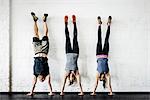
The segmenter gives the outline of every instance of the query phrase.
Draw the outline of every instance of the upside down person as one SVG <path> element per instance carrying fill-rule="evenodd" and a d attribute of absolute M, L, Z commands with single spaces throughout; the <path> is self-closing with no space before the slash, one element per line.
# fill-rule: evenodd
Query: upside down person
<path fill-rule="evenodd" d="M 34 14 L 36 13 L 31 12 L 32 18 L 33 16 L 34 24 L 34 34 L 35 36 L 33 38 L 33 45 L 35 54 L 34 59 L 34 63 L 33 70 L 34 74 L 32 88 L 30 92 L 31 93 L 26 94 L 28 95 L 32 95 L 30 96 L 34 95 L 34 91 L 37 81 L 38 78 L 40 82 L 44 82 L 47 78 L 48 82 L 49 90 L 49 94 L 47 95 L 53 95 L 52 90 L 51 82 L 50 77 L 49 69 L 48 60 L 47 56 L 49 51 L 49 46 L 48 31 L 47 22 L 46 24 L 48 14 L 44 14 L 43 18 L 44 30 L 44 35 L 42 39 L 40 41 L 39 37 L 39 33 L 37 23 L 38 17 Z"/>
<path fill-rule="evenodd" d="M 62 95 L 60 96 L 64 95 L 64 90 L 67 78 L 69 78 L 70 81 L 73 81 L 72 77 L 73 78 L 74 76 L 77 80 L 77 82 L 79 86 L 81 91 L 78 95 L 84 95 L 83 92 L 81 84 L 81 81 L 79 72 L 77 62 L 79 54 L 79 48 L 77 38 L 77 32 L 76 21 L 76 17 L 74 14 L 72 17 L 74 26 L 74 30 L 73 34 L 74 32 L 73 43 L 73 47 L 72 49 L 69 35 L 68 24 L 68 16 L 65 16 L 64 21 L 65 19 L 65 27 L 66 43 L 66 56 L 67 60 L 65 70 L 66 72 L 64 77 L 64 81 L 61 91 L 60 95 Z"/>
<path fill-rule="evenodd" d="M 109 42 L 110 28 L 112 17 L 110 16 L 109 15 L 107 24 L 108 26 L 106 35 L 103 49 L 102 47 L 102 43 L 101 34 L 101 26 L 102 22 L 100 16 L 98 16 L 98 25 L 99 23 L 98 32 L 98 37 L 97 48 L 96 52 L 97 60 L 97 69 L 96 78 L 96 82 L 94 88 L 93 93 L 90 94 L 92 95 L 96 95 L 95 91 L 96 91 L 98 84 L 99 80 L 102 81 L 103 81 L 103 86 L 104 88 L 108 87 L 110 92 L 108 95 L 112 95 L 111 79 L 110 72 L 109 74 L 108 60 L 109 44 Z"/>

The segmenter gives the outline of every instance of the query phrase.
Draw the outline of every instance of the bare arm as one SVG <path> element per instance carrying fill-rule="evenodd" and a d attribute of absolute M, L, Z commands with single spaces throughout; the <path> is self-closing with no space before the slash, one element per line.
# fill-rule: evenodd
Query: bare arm
<path fill-rule="evenodd" d="M 79 72 L 80 71 L 76 71 L 75 78 L 76 76 L 77 81 L 81 91 L 78 95 L 84 96 L 82 95 L 84 95 L 81 83 L 81 78 Z"/>
<path fill-rule="evenodd" d="M 38 77 L 34 76 L 32 86 L 31 92 L 26 95 L 33 95 L 33 94 L 35 87 L 35 86 L 37 82 L 37 78 Z"/>
<path fill-rule="evenodd" d="M 106 77 L 107 81 L 107 83 L 110 93 L 107 95 L 112 95 L 112 91 L 111 82 L 111 77 L 109 73 L 108 73 Z"/>
<path fill-rule="evenodd" d="M 63 84 L 60 95 L 63 96 L 64 94 L 64 90 L 67 79 L 67 78 L 69 75 L 67 72 L 64 76 Z"/>
<path fill-rule="evenodd" d="M 48 84 L 50 92 L 48 95 L 53 95 L 52 90 L 51 82 L 50 77 L 50 75 L 47 76 L 48 80 Z"/>
<path fill-rule="evenodd" d="M 97 95 L 95 93 L 98 85 L 99 79 L 99 73 L 97 73 L 96 76 L 96 82 L 94 88 L 93 93 L 90 94 L 92 95 Z"/>

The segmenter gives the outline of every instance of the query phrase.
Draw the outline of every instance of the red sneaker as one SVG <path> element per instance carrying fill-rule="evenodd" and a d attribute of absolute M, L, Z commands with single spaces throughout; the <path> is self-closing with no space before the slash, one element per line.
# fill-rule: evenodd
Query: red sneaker
<path fill-rule="evenodd" d="M 76 16 L 74 15 L 72 15 L 72 19 L 73 23 L 76 22 Z"/>
<path fill-rule="evenodd" d="M 68 22 L 68 18 L 67 14 L 64 18 L 64 22 L 67 23 Z"/>

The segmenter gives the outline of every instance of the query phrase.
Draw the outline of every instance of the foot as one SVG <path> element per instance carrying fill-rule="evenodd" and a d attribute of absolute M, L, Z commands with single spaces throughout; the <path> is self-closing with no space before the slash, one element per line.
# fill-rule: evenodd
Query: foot
<path fill-rule="evenodd" d="M 35 95 L 35 93 L 31 93 L 31 92 L 26 95 L 31 96 Z"/>
<path fill-rule="evenodd" d="M 102 24 L 101 17 L 99 16 L 97 17 L 98 23 L 99 24 L 101 25 Z"/>
<path fill-rule="evenodd" d="M 51 92 L 47 94 L 50 96 L 54 96 L 54 93 Z"/>
<path fill-rule="evenodd" d="M 107 94 L 110 96 L 112 96 L 114 94 L 111 92 Z"/>
<path fill-rule="evenodd" d="M 85 94 L 82 92 L 77 95 L 82 96 Z"/>
<path fill-rule="evenodd" d="M 72 22 L 75 23 L 76 21 L 76 16 L 74 15 L 72 15 Z"/>
<path fill-rule="evenodd" d="M 96 96 L 96 93 L 94 92 L 89 95 L 93 96 Z"/>
<path fill-rule="evenodd" d="M 46 22 L 48 15 L 49 14 L 44 14 L 43 19 L 44 22 Z"/>
<path fill-rule="evenodd" d="M 36 17 L 34 12 L 31 12 L 31 14 L 33 18 L 34 21 L 36 22 L 38 19 L 38 17 Z"/>
<path fill-rule="evenodd" d="M 64 93 L 62 92 L 61 91 L 60 96 L 64 96 Z"/>
<path fill-rule="evenodd" d="M 109 15 L 107 25 L 111 25 L 111 23 L 112 17 L 110 16 Z"/>
<path fill-rule="evenodd" d="M 64 18 L 64 21 L 67 25 L 68 21 L 68 18 L 67 14 Z"/>

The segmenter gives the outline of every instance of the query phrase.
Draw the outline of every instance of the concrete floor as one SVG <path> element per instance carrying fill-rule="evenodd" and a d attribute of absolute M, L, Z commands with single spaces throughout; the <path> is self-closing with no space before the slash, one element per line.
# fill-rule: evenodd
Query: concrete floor
<path fill-rule="evenodd" d="M 57 92 L 55 96 L 51 96 L 53 97 L 47 95 L 47 93 L 38 93 L 32 97 L 30 96 L 26 96 L 25 94 L 27 93 L 10 93 L 12 94 L 4 93 L 0 93 L 0 100 L 150 100 L 150 93 L 115 93 L 115 95 L 113 96 L 109 96 L 105 93 L 101 94 L 100 93 L 93 97 L 94 96 L 90 96 L 87 92 L 84 96 L 79 96 L 76 94 L 71 94 L 69 93 L 68 95 L 68 93 L 64 96 L 62 97 L 61 95 L 60 97 L 58 93 Z"/>

